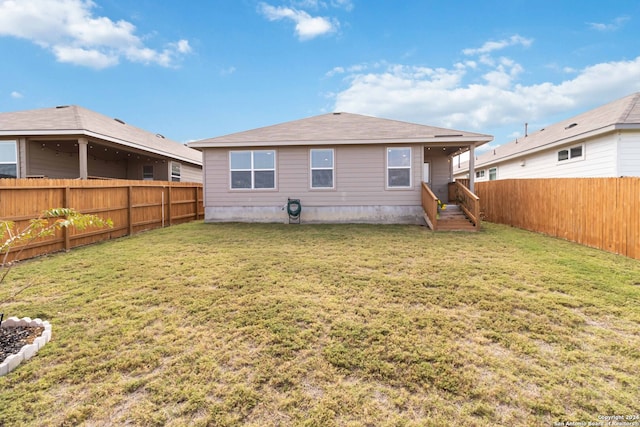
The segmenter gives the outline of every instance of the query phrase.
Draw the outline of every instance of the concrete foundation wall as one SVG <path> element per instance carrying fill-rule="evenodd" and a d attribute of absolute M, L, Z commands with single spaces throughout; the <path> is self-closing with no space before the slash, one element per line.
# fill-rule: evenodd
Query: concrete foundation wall
<path fill-rule="evenodd" d="M 301 223 L 367 223 L 390 224 L 424 224 L 422 206 L 365 206 L 307 207 L 303 204 L 300 217 Z M 259 207 L 205 207 L 205 222 L 258 222 L 289 223 L 289 217 L 285 207 L 275 207 L 271 206 Z"/>

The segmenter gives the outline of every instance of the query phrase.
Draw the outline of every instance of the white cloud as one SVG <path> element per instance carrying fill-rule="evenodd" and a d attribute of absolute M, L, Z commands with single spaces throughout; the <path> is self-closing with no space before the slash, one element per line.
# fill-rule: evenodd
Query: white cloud
<path fill-rule="evenodd" d="M 264 3 L 260 3 L 259 10 L 268 20 L 273 21 L 285 19 L 292 20 L 295 24 L 295 32 L 300 40 L 308 40 L 326 34 L 336 32 L 339 26 L 337 21 L 322 17 L 315 17 L 302 10 L 284 7 L 277 7 Z"/>
<path fill-rule="evenodd" d="M 315 10 L 328 8 L 330 6 L 334 8 L 338 8 L 343 9 L 347 11 L 351 11 L 354 7 L 352 0 L 332 0 L 329 2 L 321 0 L 292 0 L 291 3 L 294 7 L 302 9 L 311 9 Z"/>
<path fill-rule="evenodd" d="M 520 45 L 525 47 L 529 47 L 533 43 L 533 39 L 529 39 L 518 35 L 514 35 L 509 38 L 498 41 L 490 41 L 486 42 L 479 48 L 472 48 L 464 49 L 463 52 L 466 55 L 480 55 L 487 54 L 494 51 L 503 49 L 511 46 Z"/>
<path fill-rule="evenodd" d="M 129 22 L 122 20 L 115 22 L 107 17 L 95 17 L 92 10 L 96 8 L 96 3 L 91 0 L 0 0 L 0 35 L 26 39 L 52 52 L 58 61 L 100 69 L 113 66 L 119 63 L 121 58 L 125 58 L 129 61 L 160 65 L 166 67 L 173 66 L 179 57 L 191 51 L 188 41 L 184 40 L 168 44 L 162 51 L 145 46 L 141 38 L 135 34 L 136 28 Z"/>
<path fill-rule="evenodd" d="M 640 56 L 632 60 L 594 64 L 578 71 L 568 79 L 558 83 L 546 82 L 526 85 L 517 82 L 517 76 L 525 70 L 522 66 L 506 58 L 501 58 L 491 70 L 474 70 L 471 65 L 458 63 L 448 69 L 439 69 L 393 64 L 386 64 L 380 71 L 367 67 L 361 71 L 347 74 L 348 87 L 335 95 L 334 111 L 344 111 L 430 124 L 438 126 L 486 132 L 491 128 L 515 124 L 541 122 L 554 115 L 578 108 L 583 105 L 596 105 L 640 90 Z"/>
<path fill-rule="evenodd" d="M 23 94 L 17 91 L 12 91 L 14 92 L 11 92 L 10 96 L 15 99 L 19 99 L 23 98 Z"/>
<path fill-rule="evenodd" d="M 354 6 L 352 0 L 332 0 L 330 4 L 334 7 L 345 9 L 346 11 L 350 11 L 353 10 Z"/>
<path fill-rule="evenodd" d="M 237 67 L 231 66 L 230 67 L 223 69 L 220 70 L 219 74 L 222 76 L 227 76 L 232 74 L 235 73 Z"/>
<path fill-rule="evenodd" d="M 326 77 L 331 77 L 335 75 L 342 74 L 344 74 L 346 70 L 345 69 L 344 67 L 339 66 L 335 67 L 326 73 Z"/>
<path fill-rule="evenodd" d="M 627 16 L 616 17 L 611 23 L 586 23 L 590 28 L 597 31 L 606 32 L 615 31 L 621 28 L 626 22 L 631 19 Z"/>

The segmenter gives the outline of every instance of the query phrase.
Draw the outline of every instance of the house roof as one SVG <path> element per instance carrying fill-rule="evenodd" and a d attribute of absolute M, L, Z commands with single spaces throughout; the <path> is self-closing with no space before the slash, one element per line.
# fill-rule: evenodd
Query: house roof
<path fill-rule="evenodd" d="M 198 165 L 202 165 L 202 157 L 201 153 L 175 141 L 166 138 L 159 134 L 152 133 L 130 125 L 121 120 L 108 117 L 98 113 L 79 106 L 72 105 L 24 111 L 0 113 L 0 136 L 16 137 L 21 136 L 76 136 L 80 135 L 103 140 Z"/>
<path fill-rule="evenodd" d="M 623 129 L 640 129 L 640 91 L 627 96 L 539 130 L 500 146 L 495 149 L 478 156 L 475 162 L 475 167 L 486 166 L 506 160 L 521 157 L 539 151 L 562 145 L 578 142 L 587 138 Z M 465 161 L 454 171 L 459 172 L 468 170 L 469 166 Z"/>
<path fill-rule="evenodd" d="M 442 128 L 348 113 L 335 112 L 232 134 L 188 143 L 195 149 L 207 148 L 263 146 L 326 145 L 411 143 L 439 142 L 444 143 L 457 143 L 481 145 L 492 140 L 492 136 L 469 132 Z"/>

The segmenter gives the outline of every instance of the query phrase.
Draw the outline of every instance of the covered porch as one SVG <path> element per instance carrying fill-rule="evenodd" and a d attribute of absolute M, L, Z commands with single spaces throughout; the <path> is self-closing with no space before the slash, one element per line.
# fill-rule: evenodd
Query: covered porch
<path fill-rule="evenodd" d="M 423 149 L 423 165 L 421 189 L 421 201 L 424 212 L 424 217 L 427 224 L 432 230 L 445 230 L 478 231 L 480 227 L 480 209 L 479 198 L 473 193 L 474 183 L 474 176 L 463 182 L 453 180 L 453 163 L 464 153 L 469 153 L 470 163 L 475 159 L 475 152 L 476 142 L 464 145 L 448 143 L 425 145 Z"/>

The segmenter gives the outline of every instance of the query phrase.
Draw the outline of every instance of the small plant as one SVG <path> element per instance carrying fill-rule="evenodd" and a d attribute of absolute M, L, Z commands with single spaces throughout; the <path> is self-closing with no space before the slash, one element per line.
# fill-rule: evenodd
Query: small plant
<path fill-rule="evenodd" d="M 12 221 L 0 220 L 0 238 L 4 240 L 0 246 L 0 254 L 2 257 L 2 262 L 0 266 L 0 285 L 2 284 L 12 267 L 14 263 L 9 261 L 9 256 L 16 248 L 20 248 L 15 254 L 14 259 L 17 259 L 22 252 L 29 244 L 35 240 L 52 235 L 58 230 L 72 227 L 81 230 L 91 227 L 107 227 L 112 228 L 114 223 L 109 219 L 106 220 L 94 215 L 88 214 L 82 214 L 71 208 L 56 208 L 43 211 L 39 217 L 31 220 L 27 226 L 22 230 L 16 229 L 16 224 Z M 0 323 L 4 314 L 0 313 Z"/>

